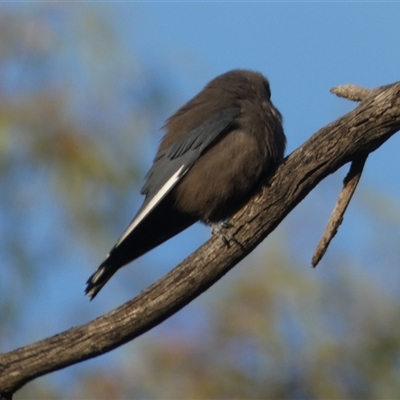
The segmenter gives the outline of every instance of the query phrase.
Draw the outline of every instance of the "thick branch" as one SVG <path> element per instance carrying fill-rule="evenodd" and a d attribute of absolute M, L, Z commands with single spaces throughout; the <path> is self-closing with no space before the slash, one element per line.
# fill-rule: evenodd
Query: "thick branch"
<path fill-rule="evenodd" d="M 0 392 L 12 393 L 34 378 L 96 356 L 120 346 L 152 328 L 183 307 L 211 286 L 257 246 L 320 181 L 348 162 L 375 150 L 400 128 L 400 82 L 386 87 L 374 90 L 373 96 L 366 98 L 355 110 L 320 130 L 286 159 L 279 167 L 267 186 L 244 207 L 232 220 L 235 227 L 230 232 L 242 246 L 232 242 L 230 247 L 225 246 L 219 238 L 212 238 L 199 249 L 164 277 L 133 299 L 120 307 L 89 323 L 0 356 Z"/>

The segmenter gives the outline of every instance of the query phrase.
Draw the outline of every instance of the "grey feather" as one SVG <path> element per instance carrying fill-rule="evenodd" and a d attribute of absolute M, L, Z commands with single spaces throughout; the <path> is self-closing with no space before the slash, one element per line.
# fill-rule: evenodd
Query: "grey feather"
<path fill-rule="evenodd" d="M 151 199 L 176 172 L 183 166 L 181 177 L 182 177 L 207 148 L 215 142 L 230 126 L 234 120 L 240 113 L 240 109 L 236 107 L 223 110 L 217 113 L 169 147 L 157 154 L 152 167 L 146 176 L 146 181 L 140 193 L 147 195 L 143 206 L 145 206 Z"/>

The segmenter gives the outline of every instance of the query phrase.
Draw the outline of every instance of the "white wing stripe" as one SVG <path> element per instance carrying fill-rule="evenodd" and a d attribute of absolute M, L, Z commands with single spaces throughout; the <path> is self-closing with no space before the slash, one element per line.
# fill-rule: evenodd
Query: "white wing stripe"
<path fill-rule="evenodd" d="M 138 216 L 135 218 L 122 235 L 115 246 L 118 247 L 125 239 L 136 227 L 149 213 L 163 198 L 176 183 L 180 179 L 182 170 L 186 165 L 182 165 L 178 171 L 173 175 L 171 177 L 162 187 L 150 201 Z"/>

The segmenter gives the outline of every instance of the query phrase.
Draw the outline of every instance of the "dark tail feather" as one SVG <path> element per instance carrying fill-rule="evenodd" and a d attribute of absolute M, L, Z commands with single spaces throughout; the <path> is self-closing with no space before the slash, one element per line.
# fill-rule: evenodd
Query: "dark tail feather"
<path fill-rule="evenodd" d="M 118 245 L 111 250 L 108 256 L 95 273 L 89 278 L 85 292 L 88 297 L 92 300 L 118 269 L 136 259 L 195 223 L 198 219 L 179 212 L 173 208 L 167 197 L 163 202 L 159 205 Z"/>
<path fill-rule="evenodd" d="M 110 264 L 107 258 L 99 267 L 95 273 L 91 275 L 86 283 L 87 285 L 85 290 L 85 294 L 92 300 L 119 268 L 114 265 Z"/>

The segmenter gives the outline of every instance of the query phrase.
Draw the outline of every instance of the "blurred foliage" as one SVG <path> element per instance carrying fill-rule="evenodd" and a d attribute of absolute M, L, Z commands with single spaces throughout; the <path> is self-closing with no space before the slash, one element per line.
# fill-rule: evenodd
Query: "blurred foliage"
<path fill-rule="evenodd" d="M 71 263 L 72 255 L 98 251 L 108 235 L 116 235 L 132 214 L 133 195 L 139 187 L 135 183 L 142 172 L 147 133 L 157 131 L 170 94 L 162 78 L 140 63 L 140 57 L 128 43 L 134 34 L 123 15 L 127 9 L 119 5 L 46 3 L 26 5 L 2 5 L 0 17 L 0 243 L 3 263 L 0 282 L 0 343 L 2 352 L 15 348 L 19 332 L 40 329 L 25 322 L 28 314 L 33 313 L 35 294 L 51 289 L 42 285 L 51 270 Z M 315 198 L 291 224 L 270 237 L 266 244 L 206 293 L 175 316 L 134 342 L 113 352 L 117 359 L 105 356 L 34 381 L 17 393 L 15 399 L 40 399 L 208 398 L 319 399 L 348 398 L 400 398 L 400 302 L 398 294 L 393 288 L 398 286 L 398 274 L 386 279 L 376 279 L 377 268 L 387 271 L 394 259 L 389 257 L 376 264 L 371 252 L 380 246 L 393 256 L 394 243 L 398 238 L 398 225 L 389 227 L 386 236 L 379 236 L 374 229 L 367 230 L 362 267 L 339 246 L 332 246 L 322 266 L 312 271 L 301 259 L 301 246 L 311 239 L 303 233 L 318 230 L 311 221 L 318 212 Z M 363 205 L 367 210 L 359 219 L 363 222 L 373 220 L 376 227 L 375 210 L 384 201 L 391 204 L 390 221 L 400 221 L 398 206 L 376 195 Z M 59 314 L 64 319 L 66 310 L 78 308 L 62 293 Z M 132 6 L 130 10 L 133 21 L 141 11 Z M 65 322 L 76 326 L 76 319 Z M 369 268 L 374 263 L 375 276 Z M 325 199 L 317 198 L 319 206 Z"/>
<path fill-rule="evenodd" d="M 66 238 L 75 237 L 74 246 L 82 251 L 98 249 L 109 233 L 114 233 L 125 218 L 124 207 L 116 208 L 115 204 L 128 204 L 130 193 L 139 174 L 144 158 L 137 150 L 145 140 L 143 133 L 156 130 L 155 121 L 166 100 L 166 91 L 158 81 L 138 63 L 136 55 L 124 48 L 115 19 L 119 16 L 109 7 L 75 7 L 59 4 L 27 4 L 16 6 L 2 3 L 0 17 L 0 163 L 0 250 L 4 261 L 10 268 L 2 273 L 0 311 L 10 321 L 16 314 L 14 299 L 22 295 L 34 282 L 38 265 L 68 258 L 72 252 Z M 7 328 L 1 323 L 0 331 Z"/>

